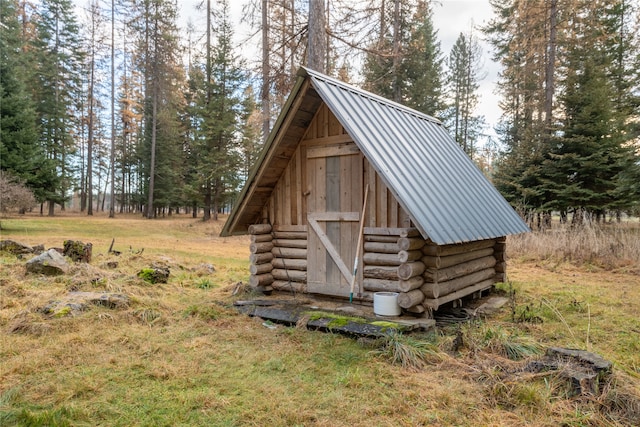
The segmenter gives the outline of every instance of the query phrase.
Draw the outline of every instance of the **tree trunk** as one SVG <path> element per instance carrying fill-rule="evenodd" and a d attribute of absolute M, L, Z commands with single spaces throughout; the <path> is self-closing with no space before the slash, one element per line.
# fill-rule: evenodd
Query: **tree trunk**
<path fill-rule="evenodd" d="M 269 25 L 268 12 L 268 0 L 262 0 L 262 78 L 261 99 L 263 124 L 262 122 L 263 141 L 267 140 L 270 130 L 270 119 L 271 115 L 270 94 L 270 87 L 271 83 L 270 78 L 271 75 L 270 62 Z"/>
<path fill-rule="evenodd" d="M 325 67 L 326 46 L 325 29 L 325 15 L 324 0 L 309 0 L 308 42 L 307 63 L 311 69 L 321 72 L 326 72 Z"/>

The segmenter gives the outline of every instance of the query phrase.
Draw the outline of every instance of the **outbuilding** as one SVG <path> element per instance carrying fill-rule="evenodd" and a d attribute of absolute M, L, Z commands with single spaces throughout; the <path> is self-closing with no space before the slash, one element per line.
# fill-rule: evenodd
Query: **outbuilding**
<path fill-rule="evenodd" d="M 375 292 L 397 292 L 399 306 L 412 314 L 429 313 L 446 303 L 481 292 L 506 279 L 505 247 L 507 235 L 528 232 L 529 228 L 436 119 L 309 69 L 301 68 L 295 85 L 222 231 L 222 236 L 250 233 L 250 284 L 264 291 L 273 290 L 372 301 Z"/>

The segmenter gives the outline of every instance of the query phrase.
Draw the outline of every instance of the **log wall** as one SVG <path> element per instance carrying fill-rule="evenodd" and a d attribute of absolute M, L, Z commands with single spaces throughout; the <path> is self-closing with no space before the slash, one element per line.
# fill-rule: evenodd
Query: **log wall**
<path fill-rule="evenodd" d="M 361 299 L 371 301 L 374 292 L 399 292 L 398 304 L 407 312 L 419 315 L 431 310 L 436 310 L 443 304 L 489 288 L 496 282 L 506 280 L 505 238 L 500 238 L 453 245 L 438 246 L 421 238 L 415 228 L 365 228 L 363 264 L 363 279 L 358 294 Z M 263 291 L 276 290 L 307 293 L 307 226 L 271 226 L 265 223 L 249 227 L 251 236 L 250 253 L 250 284 Z"/>
<path fill-rule="evenodd" d="M 272 273 L 274 280 L 272 287 L 277 290 L 281 291 L 307 293 L 307 235 L 306 226 L 291 226 L 275 225 L 273 233 L 273 247 L 271 251 L 273 257 L 271 264 L 273 268 Z"/>
<path fill-rule="evenodd" d="M 364 274 L 363 287 L 364 291 L 375 292 L 386 291 L 399 293 L 398 303 L 407 312 L 418 314 L 437 309 L 440 305 L 489 288 L 497 281 L 504 280 L 506 267 L 504 255 L 505 247 L 505 238 L 491 239 L 451 245 L 436 245 L 429 241 L 423 239 L 415 228 L 365 228 L 364 247 Z"/>
<path fill-rule="evenodd" d="M 251 237 L 250 250 L 250 277 L 249 282 L 251 286 L 263 292 L 269 292 L 274 289 L 272 285 L 275 279 L 272 274 L 273 268 L 271 262 L 273 258 L 272 252 L 273 246 L 272 228 L 270 224 L 256 224 L 250 226 L 248 230 Z"/>
<path fill-rule="evenodd" d="M 421 249 L 427 243 L 421 237 L 417 229 L 409 227 L 403 228 L 373 227 L 364 227 L 364 277 L 362 286 L 365 292 L 399 292 L 398 303 L 403 309 L 416 314 L 424 313 L 425 309 L 423 305 L 424 295 L 421 290 L 424 280 L 423 276 L 424 266 L 421 261 L 423 255 Z"/>

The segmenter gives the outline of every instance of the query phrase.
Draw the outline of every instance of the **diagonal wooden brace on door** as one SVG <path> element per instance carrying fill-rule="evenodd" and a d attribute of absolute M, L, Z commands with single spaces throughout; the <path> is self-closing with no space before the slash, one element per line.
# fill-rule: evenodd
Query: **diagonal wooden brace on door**
<path fill-rule="evenodd" d="M 316 234 L 327 251 L 335 263 L 342 275 L 349 284 L 351 282 L 353 276 L 352 273 L 340 256 L 340 255 L 318 222 L 334 221 L 343 222 L 358 222 L 360 219 L 360 212 L 325 212 L 319 213 L 308 214 L 307 219 L 308 223 Z"/>

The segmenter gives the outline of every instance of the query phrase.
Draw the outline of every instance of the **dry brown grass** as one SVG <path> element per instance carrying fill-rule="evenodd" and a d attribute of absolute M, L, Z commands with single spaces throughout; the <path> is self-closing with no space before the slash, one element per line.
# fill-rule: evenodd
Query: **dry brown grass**
<path fill-rule="evenodd" d="M 640 364 L 640 293 L 637 276 L 620 269 L 586 268 L 559 260 L 514 258 L 509 265 L 516 311 L 528 307 L 543 323 L 513 322 L 508 310 L 486 322 L 468 325 L 463 332 L 465 344 L 457 354 L 448 354 L 453 334 L 445 330 L 428 340 L 441 348 L 437 357 L 424 357 L 421 370 L 402 369 L 351 338 L 293 328 L 264 328 L 262 321 L 239 315 L 230 307 L 236 283 L 248 279 L 248 238 L 217 238 L 221 224 L 206 223 L 183 216 L 150 221 L 131 216 L 111 220 L 101 215 L 92 218 L 69 214 L 52 219 L 33 216 L 3 221 L 2 238 L 14 238 L 31 245 L 60 246 L 68 238 L 94 243 L 94 257 L 91 265 L 77 265 L 68 276 L 49 278 L 26 275 L 22 260 L 0 253 L 0 425 L 111 425 L 398 426 L 431 425 L 493 426 L 630 425 L 638 416 Z M 505 342 L 521 343 L 525 337 L 544 345 L 584 346 L 615 362 L 615 380 L 603 395 L 589 399 L 567 398 L 555 377 L 507 375 L 519 363 L 506 358 Z M 122 293 L 130 297 L 130 305 L 115 310 L 97 306 L 60 318 L 41 313 L 40 308 L 71 290 L 101 290 Z M 163 263 L 171 269 L 169 284 L 150 285 L 136 277 L 136 271 L 153 263 Z M 105 253 L 114 236 L 120 256 Z M 106 266 L 111 260 L 119 262 L 116 269 Z M 214 265 L 212 273 L 205 264 Z"/>
<path fill-rule="evenodd" d="M 640 225 L 637 220 L 630 220 L 624 223 L 604 224 L 589 223 L 576 228 L 566 224 L 553 224 L 553 228 L 509 237 L 508 242 L 508 253 L 513 258 L 520 258 L 524 260 L 543 261 L 547 260 L 552 263 L 569 262 L 580 266 L 585 265 L 612 270 L 618 269 L 632 273 L 640 274 Z"/>

